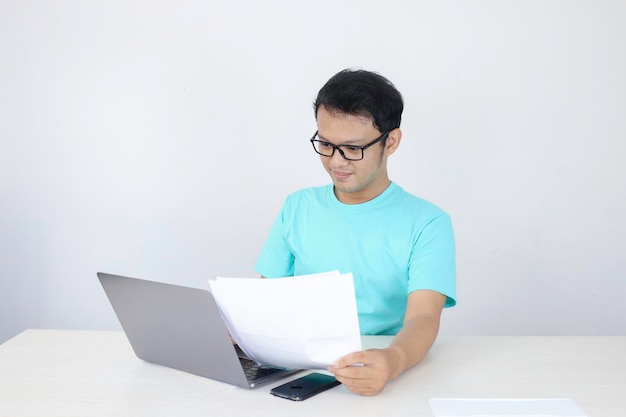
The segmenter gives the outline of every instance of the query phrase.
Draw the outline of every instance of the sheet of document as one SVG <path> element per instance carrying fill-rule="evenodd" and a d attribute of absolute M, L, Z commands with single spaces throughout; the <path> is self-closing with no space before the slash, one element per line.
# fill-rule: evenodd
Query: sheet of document
<path fill-rule="evenodd" d="M 232 336 L 245 353 L 260 364 L 307 369 L 324 369 L 340 357 L 362 349 L 352 274 L 340 274 L 336 271 L 332 273 L 273 279 L 236 278 L 219 277 L 215 280 L 209 280 L 209 285 Z"/>
<path fill-rule="evenodd" d="M 564 398 L 529 399 L 471 399 L 449 398 L 430 398 L 429 403 L 436 417 L 525 417 L 588 417 L 587 413 L 572 399 Z"/>

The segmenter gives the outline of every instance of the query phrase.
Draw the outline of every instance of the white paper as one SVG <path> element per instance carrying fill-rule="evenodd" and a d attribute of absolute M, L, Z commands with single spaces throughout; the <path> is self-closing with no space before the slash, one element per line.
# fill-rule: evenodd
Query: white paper
<path fill-rule="evenodd" d="M 429 403 L 436 417 L 541 417 L 588 417 L 587 413 L 573 400 L 566 398 L 524 399 L 470 399 L 448 398 L 430 398 Z"/>
<path fill-rule="evenodd" d="M 272 279 L 230 278 L 221 277 L 208 281 L 214 297 L 234 339 L 245 353 L 260 364 L 275 365 L 290 368 L 313 369 L 324 369 L 338 359 L 346 354 L 361 350 L 361 343 L 352 273 L 340 275 L 335 271 L 331 273 Z"/>

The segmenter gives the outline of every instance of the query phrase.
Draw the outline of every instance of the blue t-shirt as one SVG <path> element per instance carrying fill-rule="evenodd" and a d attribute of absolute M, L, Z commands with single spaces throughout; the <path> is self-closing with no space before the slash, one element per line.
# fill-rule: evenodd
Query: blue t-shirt
<path fill-rule="evenodd" d="M 341 203 L 335 196 L 332 185 L 305 189 L 289 195 L 271 230 L 266 243 L 255 266 L 256 271 L 268 278 L 302 275 L 338 270 L 342 273 L 353 272 L 360 328 L 362 335 L 396 334 L 402 327 L 409 292 L 424 289 L 437 291 L 447 296 L 446 308 L 456 304 L 456 279 L 455 246 L 453 231 L 449 216 L 435 205 L 408 193 L 393 182 L 384 192 L 374 199 L 361 204 L 350 205 Z"/>

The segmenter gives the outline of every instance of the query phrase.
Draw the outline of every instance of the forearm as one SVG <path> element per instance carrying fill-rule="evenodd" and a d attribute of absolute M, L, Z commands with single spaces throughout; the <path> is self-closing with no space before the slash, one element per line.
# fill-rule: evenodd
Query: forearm
<path fill-rule="evenodd" d="M 329 369 L 348 389 L 363 395 L 374 395 L 382 390 L 389 380 L 397 377 L 406 370 L 420 362 L 434 343 L 438 333 L 441 312 L 445 303 L 446 296 L 436 292 L 427 290 L 416 290 L 409 294 L 403 326 L 387 349 L 372 349 L 352 353 L 345 356 L 336 361 Z M 362 366 L 353 366 L 358 363 Z"/>
<path fill-rule="evenodd" d="M 392 358 L 392 370 L 391 377 L 395 378 L 408 369 L 416 365 L 424 358 L 436 339 L 439 328 L 439 317 L 415 317 L 406 321 L 403 327 L 393 340 L 388 350 Z"/>

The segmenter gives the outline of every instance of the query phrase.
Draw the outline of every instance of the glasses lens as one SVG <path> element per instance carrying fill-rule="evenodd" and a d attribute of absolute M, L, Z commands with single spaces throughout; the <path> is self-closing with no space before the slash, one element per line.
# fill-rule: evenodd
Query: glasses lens
<path fill-rule="evenodd" d="M 333 156 L 335 147 L 339 150 L 342 157 L 348 160 L 361 160 L 363 157 L 363 151 L 360 147 L 356 147 L 344 145 L 335 146 L 325 141 L 322 141 L 318 139 L 315 139 L 311 141 L 315 149 L 315 151 L 321 155 L 330 157 Z"/>
<path fill-rule="evenodd" d="M 339 147 L 341 149 L 345 159 L 352 160 L 359 160 L 363 158 L 363 151 L 360 147 L 356 147 L 344 145 Z"/>
<path fill-rule="evenodd" d="M 333 154 L 334 149 L 332 145 L 327 142 L 322 141 L 318 140 L 313 140 L 312 142 L 315 149 L 319 154 L 326 156 L 332 156 Z"/>

